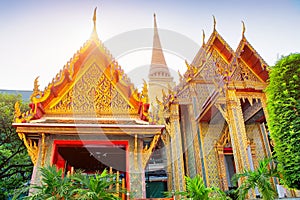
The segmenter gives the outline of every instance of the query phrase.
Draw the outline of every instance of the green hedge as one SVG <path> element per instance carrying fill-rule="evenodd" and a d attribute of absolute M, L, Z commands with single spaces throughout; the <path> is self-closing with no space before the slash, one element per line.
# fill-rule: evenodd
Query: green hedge
<path fill-rule="evenodd" d="M 279 163 L 278 168 L 286 185 L 291 188 L 300 189 L 300 54 L 292 54 L 282 58 L 277 62 L 275 66 L 271 68 L 270 75 L 270 83 L 266 90 L 268 101 L 267 107 L 269 114 L 269 128 L 271 136 L 275 143 L 275 147 L 274 149 L 276 158 Z"/>

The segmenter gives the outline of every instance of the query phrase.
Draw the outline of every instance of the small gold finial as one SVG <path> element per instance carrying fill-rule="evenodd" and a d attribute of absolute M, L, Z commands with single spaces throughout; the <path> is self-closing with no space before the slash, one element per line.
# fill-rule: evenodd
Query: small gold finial
<path fill-rule="evenodd" d="M 202 30 L 202 45 L 205 45 L 205 33 L 203 29 Z"/>
<path fill-rule="evenodd" d="M 214 15 L 213 14 L 213 20 L 214 26 L 213 27 L 215 31 L 216 29 L 216 20 Z"/>
<path fill-rule="evenodd" d="M 97 7 L 95 7 L 94 11 L 93 20 L 94 26 L 94 30 L 96 30 L 96 13 Z"/>
<path fill-rule="evenodd" d="M 242 22 L 242 37 L 244 37 L 245 31 L 246 30 L 245 26 L 244 21 L 240 21 Z"/>

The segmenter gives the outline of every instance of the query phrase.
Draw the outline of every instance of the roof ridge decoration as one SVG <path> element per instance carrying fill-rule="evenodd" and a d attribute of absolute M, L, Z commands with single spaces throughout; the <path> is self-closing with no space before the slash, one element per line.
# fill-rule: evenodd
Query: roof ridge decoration
<path fill-rule="evenodd" d="M 202 45 L 204 48 L 205 44 L 205 33 L 203 29 L 202 30 Z"/>
<path fill-rule="evenodd" d="M 245 38 L 245 32 L 246 30 L 245 25 L 243 20 L 241 21 L 242 23 L 242 38 Z"/>
<path fill-rule="evenodd" d="M 212 15 L 213 17 L 213 30 L 216 31 L 216 19 L 214 15 Z"/>
<path fill-rule="evenodd" d="M 94 9 L 93 22 L 94 26 L 91 36 L 66 64 L 45 88 L 44 91 L 39 91 L 38 78 L 35 79 L 33 92 L 31 96 L 30 111 L 22 114 L 18 113 L 15 117 L 15 122 L 28 122 L 31 120 L 41 118 L 49 109 L 53 103 L 57 103 L 62 96 L 67 94 L 69 89 L 71 89 L 76 82 L 93 64 L 93 62 L 100 62 L 101 68 L 103 73 L 108 80 L 117 90 L 126 101 L 138 111 L 136 115 L 145 121 L 147 121 L 147 115 L 149 106 L 146 89 L 143 90 L 143 94 L 139 93 L 121 67 L 115 60 L 111 54 L 99 39 L 96 30 L 96 12 L 97 8 Z M 93 55 L 97 53 L 97 56 Z"/>
<path fill-rule="evenodd" d="M 96 15 L 97 7 L 95 7 L 94 12 L 93 19 L 94 27 L 94 31 L 96 31 Z"/>
<path fill-rule="evenodd" d="M 228 64 L 231 63 L 232 59 L 234 56 L 234 51 L 218 32 L 216 29 L 216 19 L 214 15 L 213 16 L 213 31 L 205 45 L 202 45 L 200 49 L 194 59 L 191 65 L 193 65 L 198 69 L 194 71 L 194 74 L 187 74 L 188 71 L 190 71 L 189 68 L 185 74 L 189 77 L 196 77 L 203 70 L 203 66 L 206 61 L 209 60 L 212 55 L 212 49 L 216 49 L 223 58 Z M 205 35 L 203 30 L 203 38 L 205 38 Z M 189 78 L 188 81 L 192 80 L 194 78 Z"/>

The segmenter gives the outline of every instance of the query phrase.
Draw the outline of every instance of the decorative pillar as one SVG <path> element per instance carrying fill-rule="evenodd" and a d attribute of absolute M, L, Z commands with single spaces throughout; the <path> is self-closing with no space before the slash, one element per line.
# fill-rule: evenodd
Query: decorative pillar
<path fill-rule="evenodd" d="M 267 109 L 267 101 L 266 94 L 264 93 L 261 94 L 261 100 L 260 98 L 263 109 L 264 114 L 267 122 L 268 122 L 269 118 L 268 112 Z"/>
<path fill-rule="evenodd" d="M 197 127 L 197 134 L 199 145 L 200 156 L 201 164 L 202 177 L 204 182 L 205 186 L 209 186 L 209 184 L 207 172 L 206 158 L 205 157 L 203 141 L 204 139 L 203 130 L 202 126 L 204 125 L 201 123 L 199 123 Z"/>
<path fill-rule="evenodd" d="M 201 154 L 200 149 L 202 149 L 202 147 L 200 147 L 201 143 L 200 133 L 199 126 L 198 122 L 195 119 L 197 115 L 200 111 L 199 104 L 197 100 L 196 89 L 196 83 L 192 82 L 191 84 L 190 82 L 190 92 L 192 100 L 192 104 L 188 106 L 188 111 L 191 123 L 192 132 L 193 137 L 194 149 L 194 153 L 196 165 L 196 173 L 198 174 L 202 174 L 202 177 L 204 177 L 203 174 L 205 170 L 202 169 L 203 164 L 201 161 Z M 206 181 L 204 181 L 205 183 L 206 185 Z M 205 178 L 204 178 L 205 180 L 207 179 Z"/>
<path fill-rule="evenodd" d="M 237 173 L 242 173 L 244 169 L 250 169 L 250 163 L 247 150 L 248 145 L 247 140 L 246 132 L 243 115 L 240 100 L 241 99 L 237 97 L 235 90 L 227 89 L 226 94 L 227 114 L 229 123 L 228 123 L 231 141 L 231 142 L 233 149 L 234 159 L 236 167 Z M 250 198 L 254 197 L 254 195 L 253 191 L 249 192 Z M 243 180 L 243 178 L 240 182 L 240 184 Z"/>
<path fill-rule="evenodd" d="M 230 133 L 231 143 L 233 147 L 233 151 L 235 160 L 235 163 L 237 168 L 237 172 L 240 173 L 242 172 L 244 168 L 249 169 L 250 169 L 250 165 L 248 157 L 247 148 L 247 140 L 246 131 L 244 123 L 243 115 L 241 107 L 240 100 L 236 95 L 236 91 L 234 90 L 227 90 L 227 111 L 229 118 L 229 127 Z"/>
<path fill-rule="evenodd" d="M 129 191 L 133 198 L 145 198 L 146 194 L 145 193 L 145 174 L 143 166 L 143 160 L 142 156 L 143 146 L 143 140 L 139 138 L 134 136 L 135 137 L 131 137 L 129 147 L 129 162 L 128 160 L 129 168 L 130 189 L 130 191 Z"/>
<path fill-rule="evenodd" d="M 171 139 L 172 155 L 174 166 L 173 171 L 173 175 L 175 182 L 175 188 L 177 191 L 181 191 L 185 190 L 184 168 L 183 155 L 182 146 L 181 135 L 179 119 L 179 106 L 177 100 L 175 100 L 170 106 L 170 118 L 171 130 L 172 134 L 171 135 Z"/>
<path fill-rule="evenodd" d="M 173 184 L 172 167 L 173 162 L 172 160 L 171 147 L 170 136 L 168 132 L 166 131 L 165 131 L 161 138 L 165 146 L 166 155 L 167 161 L 166 167 L 167 175 L 167 183 L 168 191 L 170 191 L 175 190 L 174 183 Z"/>
<path fill-rule="evenodd" d="M 263 140 L 265 147 L 265 148 L 267 151 L 269 157 L 273 156 L 272 155 L 272 152 L 270 147 L 270 143 L 268 137 L 268 131 L 267 131 L 264 123 L 263 122 L 260 126 L 260 128 Z M 269 117 L 267 109 L 267 104 L 266 106 L 267 100 L 265 93 L 262 93 L 261 97 L 261 101 L 263 109 L 264 114 L 266 119 L 267 124 L 268 123 Z"/>
<path fill-rule="evenodd" d="M 196 123 L 195 117 L 193 113 L 193 107 L 192 105 L 188 105 L 188 111 L 190 122 L 191 129 L 191 133 L 193 144 L 194 155 L 195 161 L 195 166 L 196 174 L 202 174 L 200 153 L 199 149 L 199 144 L 197 132 L 197 121 Z"/>

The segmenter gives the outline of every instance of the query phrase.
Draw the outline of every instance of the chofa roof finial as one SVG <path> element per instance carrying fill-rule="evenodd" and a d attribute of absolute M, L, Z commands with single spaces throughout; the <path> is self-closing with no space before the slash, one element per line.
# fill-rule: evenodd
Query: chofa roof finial
<path fill-rule="evenodd" d="M 94 11 L 93 20 L 94 26 L 94 30 L 96 30 L 96 13 L 97 7 L 95 7 Z"/>
<path fill-rule="evenodd" d="M 213 16 L 213 29 L 216 30 L 216 19 L 214 15 Z"/>
<path fill-rule="evenodd" d="M 203 29 L 202 30 L 202 45 L 205 45 L 205 33 Z"/>
<path fill-rule="evenodd" d="M 242 35 L 243 39 L 245 36 L 244 33 L 245 35 L 245 30 L 246 30 L 245 26 L 244 21 L 240 21 L 242 22 Z"/>

